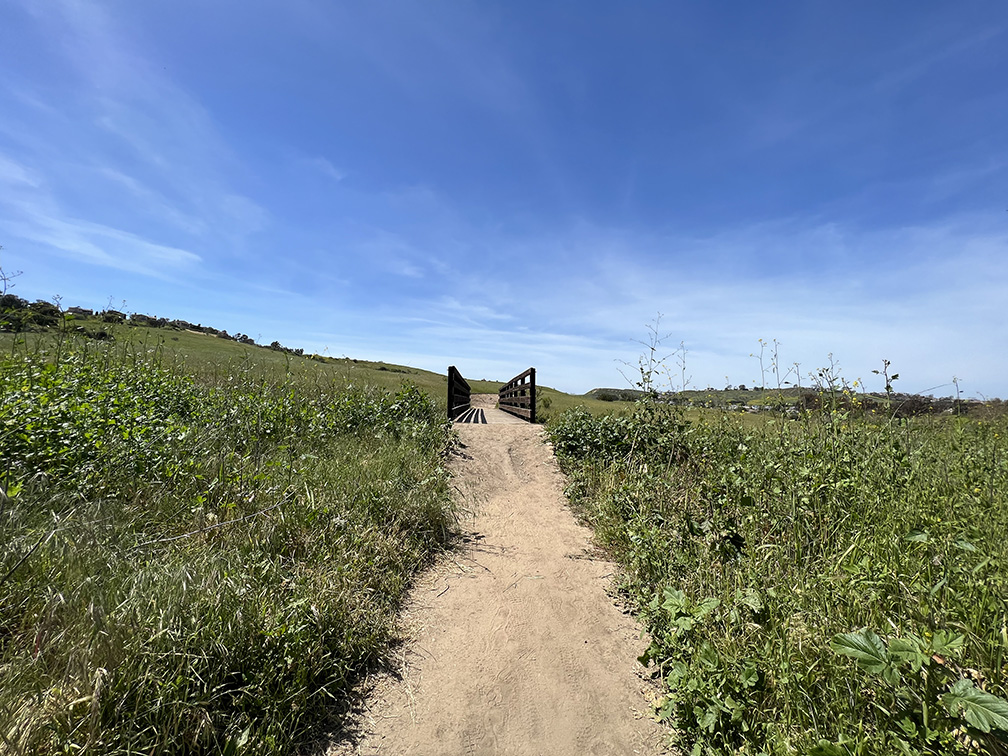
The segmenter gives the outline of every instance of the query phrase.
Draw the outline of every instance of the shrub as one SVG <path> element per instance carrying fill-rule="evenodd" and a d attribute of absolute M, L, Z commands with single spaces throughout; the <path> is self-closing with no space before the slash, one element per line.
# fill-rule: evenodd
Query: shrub
<path fill-rule="evenodd" d="M 640 408 L 630 418 L 593 418 L 582 411 L 565 413 L 550 428 L 558 458 L 570 476 L 570 499 L 625 571 L 622 585 L 650 631 L 651 643 L 641 659 L 668 687 L 659 715 L 676 723 L 686 750 L 695 753 L 936 754 L 1003 753 L 1008 724 L 1005 628 L 1008 624 L 1008 452 L 1008 421 L 950 417 L 897 421 L 855 416 L 842 402 L 794 421 L 772 416 L 756 427 L 735 415 L 710 415 L 690 424 L 661 407 Z"/>

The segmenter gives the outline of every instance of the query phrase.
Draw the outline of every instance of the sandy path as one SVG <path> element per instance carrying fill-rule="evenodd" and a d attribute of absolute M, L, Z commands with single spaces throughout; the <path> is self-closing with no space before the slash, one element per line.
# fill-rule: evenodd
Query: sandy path
<path fill-rule="evenodd" d="M 649 685 L 639 677 L 635 658 L 646 646 L 633 619 L 621 612 L 607 593 L 613 567 L 592 553 L 589 531 L 576 523 L 564 503 L 561 475 L 538 427 L 523 422 L 494 424 L 487 399 L 474 397 L 474 404 L 488 409 L 488 425 L 456 425 L 464 446 L 454 465 L 455 484 L 476 515 L 464 524 L 469 547 L 420 581 L 404 619 L 412 638 L 402 657 L 401 680 L 387 680 L 375 686 L 364 714 L 359 742 L 333 751 L 340 754 L 537 754 L 651 754 L 661 752 L 662 731 L 649 717 L 644 692 Z"/>

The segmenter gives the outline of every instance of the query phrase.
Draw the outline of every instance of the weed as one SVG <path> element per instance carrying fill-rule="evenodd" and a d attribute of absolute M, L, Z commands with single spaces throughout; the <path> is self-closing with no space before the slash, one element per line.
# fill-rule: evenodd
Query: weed
<path fill-rule="evenodd" d="M 645 399 L 627 416 L 596 417 L 582 411 L 562 414 L 548 425 L 558 458 L 571 479 L 567 495 L 623 569 L 622 589 L 636 606 L 652 640 L 641 659 L 668 687 L 658 715 L 675 723 L 687 752 L 698 754 L 1004 754 L 1008 735 L 1008 634 L 1008 499 L 1008 419 L 946 416 L 898 420 L 861 411 L 860 398 L 833 362 L 814 376 L 820 408 L 793 416 L 768 413 L 758 424 L 726 413 L 707 413 L 690 420 L 659 400 Z"/>
<path fill-rule="evenodd" d="M 395 392 L 329 383 L 290 372 L 272 374 L 249 364 L 192 373 L 157 349 L 141 350 L 130 341 L 96 342 L 61 331 L 57 339 L 14 345 L 0 368 L 0 735 L 10 752 L 48 754 L 83 749 L 105 753 L 289 753 L 336 716 L 355 675 L 380 658 L 394 632 L 393 619 L 411 578 L 447 540 L 454 523 L 443 457 L 450 432 L 439 408 L 413 385 Z"/>

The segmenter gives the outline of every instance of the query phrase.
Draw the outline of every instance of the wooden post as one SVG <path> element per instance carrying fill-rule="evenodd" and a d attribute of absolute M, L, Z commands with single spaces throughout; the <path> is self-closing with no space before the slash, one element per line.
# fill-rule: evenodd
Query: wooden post
<path fill-rule="evenodd" d="M 536 423 L 536 372 L 534 366 L 529 371 L 530 377 L 530 423 Z"/>
<path fill-rule="evenodd" d="M 455 366 L 449 366 L 447 376 L 447 412 L 448 420 L 454 420 L 453 413 L 454 387 L 454 372 L 456 372 Z"/>
<path fill-rule="evenodd" d="M 449 366 L 448 370 L 447 407 L 448 420 L 453 420 L 471 407 L 471 389 L 469 385 L 455 366 Z"/>
<path fill-rule="evenodd" d="M 514 377 L 499 390 L 499 409 L 523 418 L 531 422 L 535 422 L 535 399 L 536 395 L 535 380 L 535 368 L 530 369 Z"/>

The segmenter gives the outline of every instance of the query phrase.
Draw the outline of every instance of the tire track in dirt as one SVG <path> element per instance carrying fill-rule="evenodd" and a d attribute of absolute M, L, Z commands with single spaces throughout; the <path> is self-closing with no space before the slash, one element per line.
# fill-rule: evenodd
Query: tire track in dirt
<path fill-rule="evenodd" d="M 453 464 L 456 486 L 474 515 L 462 525 L 467 534 L 465 551 L 442 562 L 421 580 L 403 618 L 410 640 L 403 652 L 399 679 L 388 677 L 374 684 L 360 723 L 358 741 L 331 747 L 329 756 L 419 754 L 517 754 L 659 754 L 666 732 L 650 717 L 646 695 L 651 685 L 640 676 L 635 658 L 646 645 L 634 620 L 620 611 L 606 592 L 614 566 L 592 556 L 589 531 L 576 523 L 566 506 L 561 475 L 539 427 L 522 424 L 456 425 L 464 448 Z M 474 406 L 486 405 L 490 400 L 476 396 Z"/>

